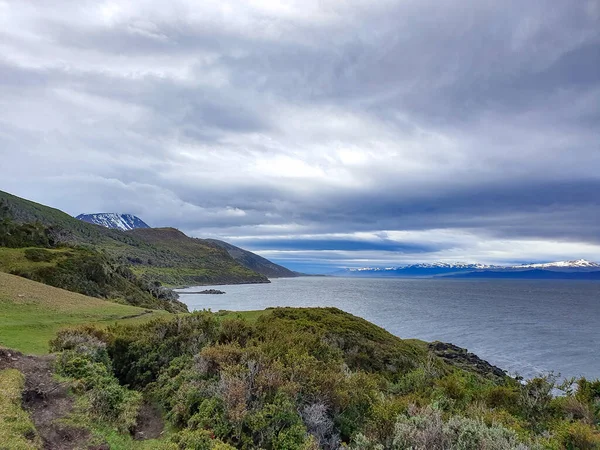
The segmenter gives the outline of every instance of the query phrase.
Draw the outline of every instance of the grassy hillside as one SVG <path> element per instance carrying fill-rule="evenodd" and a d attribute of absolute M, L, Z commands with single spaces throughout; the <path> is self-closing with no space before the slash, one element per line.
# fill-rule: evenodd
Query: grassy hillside
<path fill-rule="evenodd" d="M 0 247 L 0 270 L 6 272 L 56 287 L 86 295 L 151 309 L 164 309 L 171 312 L 186 312 L 188 307 L 178 301 L 172 292 L 138 277 L 130 270 L 105 254 L 83 247 L 37 248 L 12 248 Z"/>
<path fill-rule="evenodd" d="M 12 275 L 0 272 L 0 346 L 15 349 L 25 353 L 40 354 L 48 352 L 48 342 L 60 328 L 71 325 L 86 324 L 109 324 L 123 321 L 128 322 L 148 319 L 169 314 L 163 311 L 149 311 L 145 309 L 111 302 L 78 294 L 49 286 Z"/>
<path fill-rule="evenodd" d="M 140 228 L 125 232 L 128 236 L 132 236 L 159 251 L 161 256 L 160 262 L 152 261 L 152 255 L 148 255 L 151 264 L 148 264 L 148 260 L 130 260 L 135 266 L 136 272 L 155 277 L 160 277 L 161 281 L 174 285 L 256 283 L 268 282 L 267 277 L 245 267 L 233 259 L 225 249 L 206 240 L 191 238 L 180 231 L 173 228 L 152 228 L 144 229 Z"/>
<path fill-rule="evenodd" d="M 268 282 L 265 276 L 246 268 L 237 262 L 222 248 L 203 240 L 190 238 L 175 229 L 156 229 L 136 230 L 129 232 L 106 228 L 80 221 L 61 211 L 0 191 L 0 203 L 4 211 L 3 215 L 17 222 L 24 223 L 38 222 L 50 228 L 56 241 L 72 245 L 84 245 L 91 246 L 95 249 L 106 251 L 109 256 L 123 263 L 135 268 L 135 272 L 168 285 L 247 283 Z"/>
<path fill-rule="evenodd" d="M 225 249 L 229 254 L 233 258 L 242 265 L 249 269 L 262 274 L 270 278 L 281 278 L 294 277 L 298 276 L 296 273 L 267 259 L 248 251 L 223 241 L 212 239 L 205 240 Z"/>

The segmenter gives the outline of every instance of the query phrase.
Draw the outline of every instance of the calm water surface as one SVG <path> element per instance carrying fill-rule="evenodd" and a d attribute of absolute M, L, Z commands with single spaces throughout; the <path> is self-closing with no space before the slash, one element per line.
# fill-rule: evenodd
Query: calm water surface
<path fill-rule="evenodd" d="M 182 295 L 181 299 L 193 310 L 208 308 L 214 310 L 255 310 L 275 306 L 333 306 L 364 318 L 403 338 L 419 338 L 427 341 L 440 340 L 467 348 L 488 361 L 511 372 L 528 377 L 552 370 L 566 377 L 575 376 L 600 377 L 600 282 L 576 281 L 477 280 L 389 279 L 366 279 L 302 277 L 293 279 L 274 279 L 271 284 L 220 286 L 214 288 L 226 291 L 226 295 Z M 185 289 L 189 291 L 203 290 L 211 287 Z"/>

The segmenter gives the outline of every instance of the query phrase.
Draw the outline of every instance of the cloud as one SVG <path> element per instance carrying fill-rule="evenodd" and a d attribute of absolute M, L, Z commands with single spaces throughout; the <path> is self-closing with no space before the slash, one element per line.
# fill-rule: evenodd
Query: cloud
<path fill-rule="evenodd" d="M 489 262 L 581 257 L 600 259 L 598 230 L 600 174 L 600 7 L 597 0 L 556 2 L 548 9 L 547 2 L 439 1 L 299 1 L 157 2 L 22 2 L 0 0 L 0 156 L 4 173 L 0 188 L 75 213 L 100 211 L 133 212 L 155 226 L 176 226 L 193 235 L 226 238 L 280 261 L 321 267 L 454 258 Z M 413 239 L 398 238 L 398 233 L 412 233 Z M 451 238 L 439 241 L 440 230 Z"/>

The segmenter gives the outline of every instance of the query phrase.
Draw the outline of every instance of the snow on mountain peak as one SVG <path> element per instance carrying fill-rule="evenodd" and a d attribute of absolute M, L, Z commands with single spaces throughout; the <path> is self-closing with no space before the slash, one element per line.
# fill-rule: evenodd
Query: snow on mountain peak
<path fill-rule="evenodd" d="M 564 261 L 560 261 L 547 263 L 543 263 L 525 264 L 513 266 L 510 268 L 519 268 L 517 269 L 526 268 L 600 268 L 600 264 L 583 259 L 578 260 Z"/>
<path fill-rule="evenodd" d="M 149 226 L 138 217 L 130 214 L 104 213 L 96 213 L 92 214 L 81 214 L 75 218 L 90 223 L 106 227 L 107 228 L 119 229 L 125 231 L 131 230 L 137 228 L 149 228 Z"/>

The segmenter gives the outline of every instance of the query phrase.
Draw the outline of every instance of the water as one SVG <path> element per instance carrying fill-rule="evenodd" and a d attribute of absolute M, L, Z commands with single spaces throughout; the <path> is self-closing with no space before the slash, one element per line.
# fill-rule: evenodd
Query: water
<path fill-rule="evenodd" d="M 274 279 L 271 284 L 223 286 L 214 287 L 226 291 L 225 295 L 182 295 L 181 299 L 193 310 L 208 308 L 214 310 L 255 310 L 275 306 L 333 306 L 366 319 L 403 338 L 418 338 L 426 341 L 441 340 L 467 348 L 482 358 L 510 372 L 529 377 L 550 371 L 569 377 L 573 376 L 600 377 L 600 283 L 584 281 L 474 280 L 400 279 L 363 279 L 303 277 L 290 279 Z M 187 288 L 191 292 L 211 287 Z"/>

